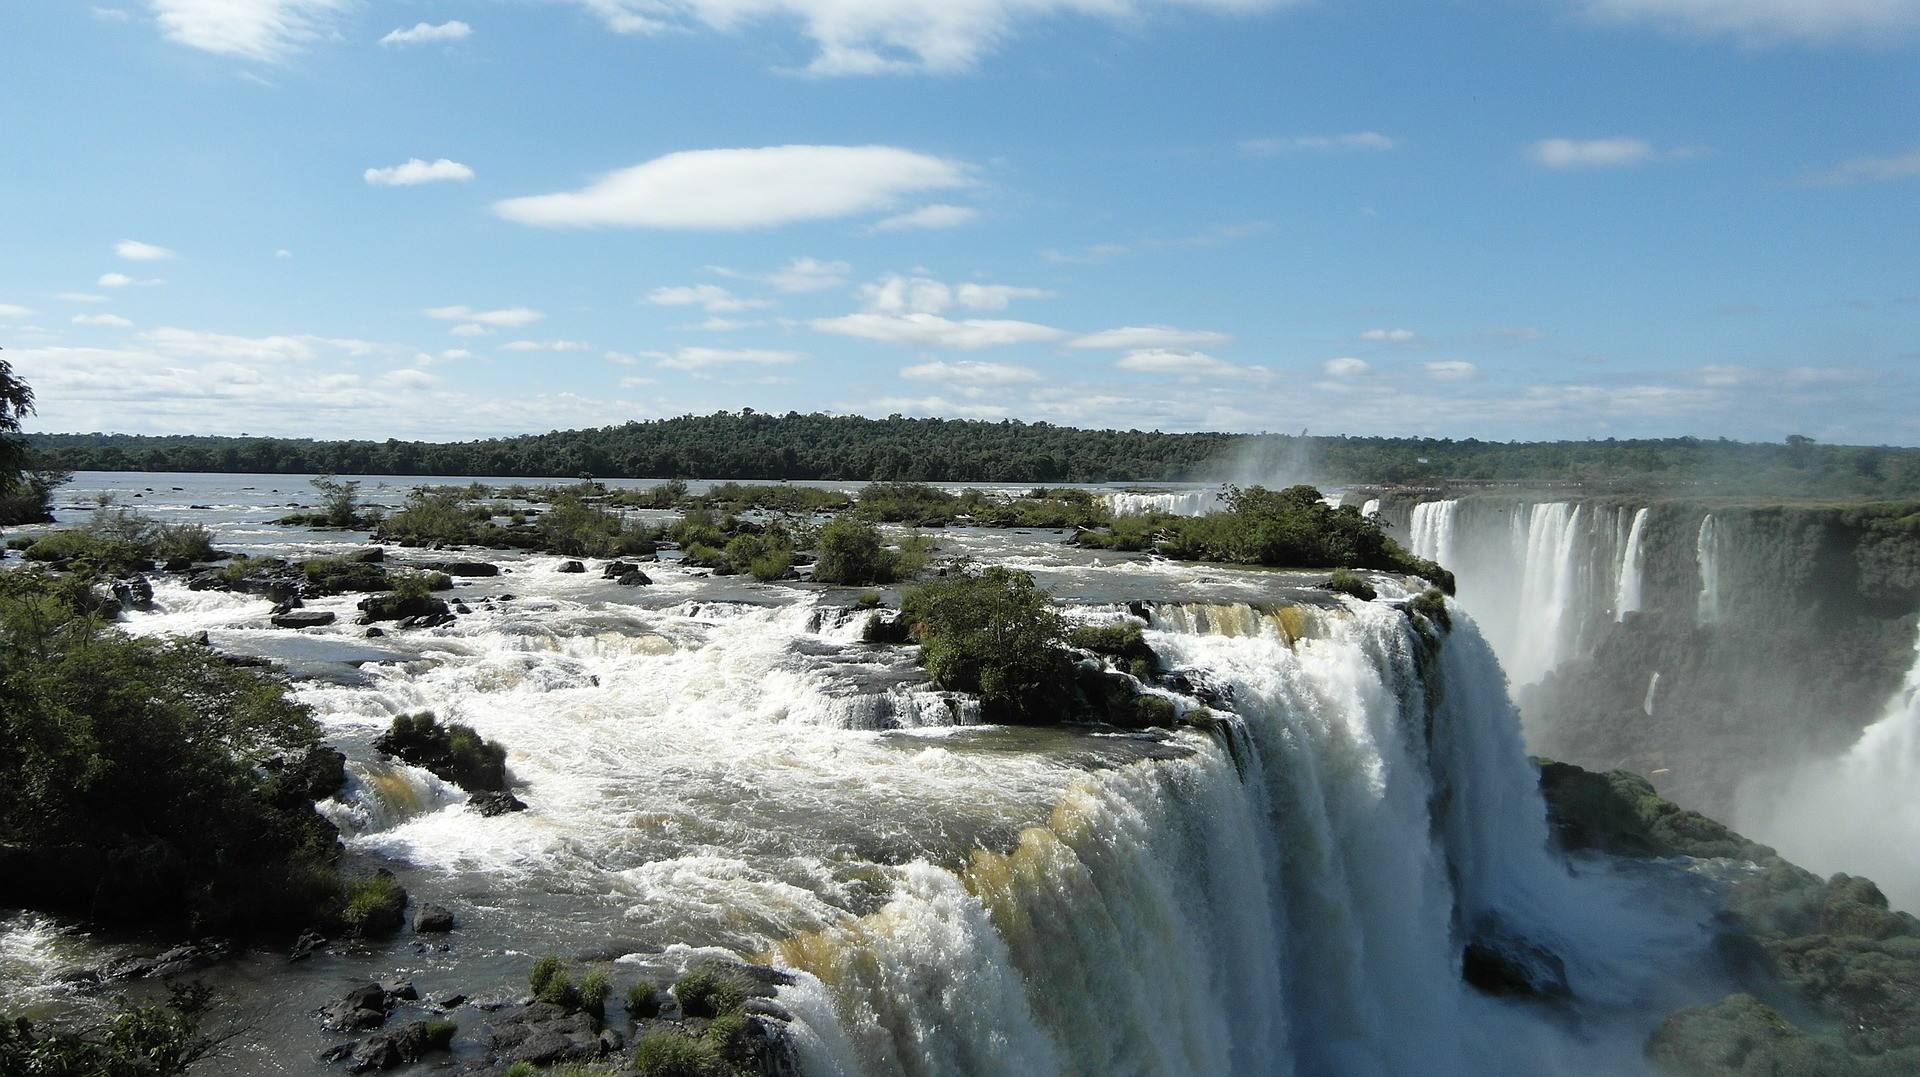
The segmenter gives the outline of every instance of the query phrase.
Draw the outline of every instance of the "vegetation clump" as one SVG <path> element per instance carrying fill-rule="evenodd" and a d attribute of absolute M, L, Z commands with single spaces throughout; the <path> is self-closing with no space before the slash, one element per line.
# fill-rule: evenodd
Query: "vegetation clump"
<path fill-rule="evenodd" d="M 703 967 L 689 971 L 676 980 L 671 989 L 683 1012 L 690 1017 L 714 1018 L 738 1012 L 746 1001 L 747 993 L 743 985 L 726 972 L 709 967 Z"/>
<path fill-rule="evenodd" d="M 202 1033 L 202 1022 L 211 998 L 206 988 L 197 984 L 170 984 L 167 1002 L 139 1004 L 123 999 L 103 1021 L 80 1026 L 43 1026 L 24 1018 L 0 1019 L 0 1074 L 16 1077 L 184 1077 L 197 1063 L 215 1053 L 222 1040 Z"/>
<path fill-rule="evenodd" d="M 349 882 L 346 887 L 346 902 L 341 918 L 349 932 L 360 937 L 373 937 L 390 934 L 402 925 L 408 900 L 408 893 L 390 871 L 381 868 L 373 874 Z"/>
<path fill-rule="evenodd" d="M 8 362 L 0 358 L 0 525 L 47 522 L 51 519 L 51 492 L 70 478 L 70 473 L 39 464 L 29 443 L 18 436 L 22 419 L 34 410 L 32 389 L 15 377 Z"/>
<path fill-rule="evenodd" d="M 931 543 L 917 536 L 909 537 L 896 548 L 888 548 L 876 527 L 854 515 L 842 514 L 820 528 L 815 537 L 816 559 L 812 578 L 817 582 L 856 586 L 889 583 L 919 575 L 931 551 Z"/>
<path fill-rule="evenodd" d="M 1067 625 L 1029 574 L 997 566 L 981 569 L 966 564 L 951 570 L 948 576 L 906 593 L 899 616 L 921 643 L 920 662 L 939 687 L 978 694 L 988 721 L 1034 724 L 1055 723 L 1071 710 L 1073 683 L 1072 667 L 1064 647 Z"/>
<path fill-rule="evenodd" d="M 341 480 L 331 474 L 322 474 L 308 481 L 320 497 L 320 511 L 312 513 L 295 513 L 272 521 L 279 525 L 317 527 L 337 529 L 371 529 L 379 525 L 382 514 L 377 508 L 363 506 L 358 498 L 359 480 Z"/>
<path fill-rule="evenodd" d="M 276 680 L 228 662 L 206 647 L 130 637 L 103 625 L 85 581 L 24 569 L 0 574 L 0 904 L 75 912 L 109 924 L 155 923 L 208 931 L 294 931 L 336 917 L 343 897 L 333 864 L 339 850 L 335 830 L 313 807 L 315 781 L 283 761 L 313 752 L 319 738 L 313 718 Z"/>
<path fill-rule="evenodd" d="M 498 743 L 485 740 L 470 726 L 458 722 L 442 725 L 430 711 L 396 716 L 387 732 L 376 739 L 373 746 L 378 751 L 425 769 L 471 793 L 501 792 L 507 789 L 506 749 Z"/>
<path fill-rule="evenodd" d="M 1364 601 L 1372 601 L 1377 598 L 1377 590 L 1362 576 L 1346 568 L 1336 568 L 1325 586 L 1328 590 Z"/>
<path fill-rule="evenodd" d="M 211 546 L 212 533 L 205 527 L 194 523 L 164 524 L 134 510 L 102 506 L 85 527 L 58 531 L 38 538 L 23 550 L 24 559 L 87 575 L 123 575 L 152 569 L 155 561 L 178 562 L 202 562 L 215 560 L 223 556 Z"/>

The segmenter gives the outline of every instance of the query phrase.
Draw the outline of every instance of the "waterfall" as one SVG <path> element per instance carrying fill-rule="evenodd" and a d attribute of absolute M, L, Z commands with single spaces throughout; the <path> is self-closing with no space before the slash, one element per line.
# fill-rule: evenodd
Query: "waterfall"
<path fill-rule="evenodd" d="M 1224 509 L 1224 504 L 1217 489 L 1156 492 L 1117 492 L 1101 494 L 1100 499 L 1114 516 L 1161 513 L 1183 516 L 1198 516 Z"/>
<path fill-rule="evenodd" d="M 1697 619 L 1701 625 L 1718 624 L 1722 615 L 1722 598 L 1720 556 L 1720 541 L 1715 518 L 1709 513 L 1702 519 L 1696 543 L 1696 555 L 1701 584 L 1698 600 Z"/>
<path fill-rule="evenodd" d="M 1521 558 L 1522 578 L 1519 600 L 1521 627 L 1507 662 L 1508 672 L 1516 684 L 1536 683 L 1559 663 L 1565 647 L 1570 609 L 1575 597 L 1575 545 L 1586 507 L 1556 502 L 1533 505 L 1525 528 Z"/>
<path fill-rule="evenodd" d="M 1642 604 L 1643 539 L 1649 509 L 1642 506 L 1633 515 L 1624 552 L 1620 564 L 1614 605 L 1616 621 L 1625 621 L 1627 614 L 1639 611 Z"/>
<path fill-rule="evenodd" d="M 1916 640 L 1915 658 L 1899 688 L 1889 698 L 1878 721 L 1867 727 L 1849 750 L 1837 757 L 1749 779 L 1736 793 L 1736 827 L 1777 847 L 1783 856 L 1822 875 L 1841 870 L 1873 878 L 1895 907 L 1920 914 L 1920 802 L 1913 793 L 1920 784 L 1920 640 Z"/>
<path fill-rule="evenodd" d="M 1458 500 L 1417 503 L 1412 512 L 1410 529 L 1413 553 L 1418 557 L 1435 561 L 1448 568 L 1453 568 L 1456 554 L 1455 528 L 1459 507 Z"/>
<path fill-rule="evenodd" d="M 1373 498 L 1365 501 L 1361 509 L 1361 516 L 1371 518 L 1377 516 L 1381 508 L 1381 499 L 1377 498 Z"/>
<path fill-rule="evenodd" d="M 1464 611 L 1426 674 L 1406 618 L 1377 603 L 1287 624 L 1259 611 L 1156 610 L 1149 641 L 1170 664 L 1205 671 L 1233 700 L 1212 739 L 1182 738 L 1192 756 L 1083 775 L 1040 823 L 950 866 L 917 861 L 898 869 L 895 895 L 882 910 L 777 943 L 775 959 L 810 975 L 783 996 L 800 1018 L 803 1062 L 809 1074 L 1068 1074 L 1429 1075 L 1642 1072 L 1639 1030 L 1629 1035 L 1570 1034 L 1535 1011 L 1481 997 L 1461 983 L 1460 953 L 1467 936 L 1494 934 L 1560 955 L 1577 996 L 1631 1008 L 1659 983 L 1654 967 L 1693 959 L 1707 934 L 1693 924 L 1663 932 L 1625 912 L 1627 892 L 1604 880 L 1574 878 L 1550 855 L 1544 809 L 1498 666 Z"/>

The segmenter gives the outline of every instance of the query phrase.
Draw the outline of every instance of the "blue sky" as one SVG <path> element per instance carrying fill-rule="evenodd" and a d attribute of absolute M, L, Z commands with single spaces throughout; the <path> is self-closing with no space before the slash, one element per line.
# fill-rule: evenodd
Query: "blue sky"
<path fill-rule="evenodd" d="M 733 409 L 1025 419 L 1086 426 L 1509 438 L 1697 435 L 1920 445 L 1920 0 L 246 0 L 30 1 L 1 7 L 0 347 L 40 395 L 33 430 L 463 439 Z"/>

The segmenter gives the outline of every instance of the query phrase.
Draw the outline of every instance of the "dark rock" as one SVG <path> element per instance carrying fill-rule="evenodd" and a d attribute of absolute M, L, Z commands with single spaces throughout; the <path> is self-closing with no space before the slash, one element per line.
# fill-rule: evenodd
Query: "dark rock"
<path fill-rule="evenodd" d="M 371 621 L 397 620 L 436 617 L 451 619 L 446 603 L 441 599 L 430 596 L 404 598 L 396 594 L 374 595 L 362 600 L 358 605 Z"/>
<path fill-rule="evenodd" d="M 565 560 L 557 567 L 557 571 L 561 573 L 582 573 L 586 572 L 586 566 L 581 561 L 575 560 Z"/>
<path fill-rule="evenodd" d="M 290 962 L 303 960 L 319 950 L 327 941 L 326 937 L 316 932 L 309 931 L 300 935 L 296 940 L 290 952 L 289 957 Z"/>
<path fill-rule="evenodd" d="M 467 995 L 460 993 L 453 993 L 439 997 L 435 1000 L 436 1004 L 444 1009 L 452 1009 L 465 1003 L 469 999 Z"/>
<path fill-rule="evenodd" d="M 316 745 L 273 757 L 262 763 L 262 769 L 279 778 L 275 801 L 283 806 L 296 807 L 324 799 L 334 794 L 346 782 L 345 757 L 340 751 L 324 745 Z"/>
<path fill-rule="evenodd" d="M 385 1022 L 392 1004 L 386 991 L 378 983 L 369 983 L 355 989 L 342 998 L 322 1008 L 318 1013 L 323 1026 L 334 1031 L 356 1031 L 378 1027 Z"/>
<path fill-rule="evenodd" d="M 60 971 L 54 978 L 55 982 L 75 988 L 82 989 L 98 986 L 102 981 L 101 973 L 95 969 L 83 967 L 75 967 Z"/>
<path fill-rule="evenodd" d="M 1488 995 L 1570 999 L 1572 994 L 1564 963 L 1558 956 L 1532 943 L 1499 934 L 1489 934 L 1471 941 L 1464 948 L 1462 960 L 1462 977 L 1471 986 Z"/>
<path fill-rule="evenodd" d="M 442 561 L 428 563 L 425 567 L 451 576 L 464 577 L 492 577 L 500 574 L 499 566 L 491 563 L 471 561 Z"/>
<path fill-rule="evenodd" d="M 112 587 L 114 595 L 124 608 L 146 611 L 153 609 L 153 593 L 150 581 L 143 575 L 135 575 L 114 581 Z"/>
<path fill-rule="evenodd" d="M 337 1044 L 322 1050 L 316 1056 L 319 1061 L 331 1064 L 347 1060 L 352 1057 L 358 1044 L 354 1042 Z"/>
<path fill-rule="evenodd" d="M 599 1021 L 586 1012 L 570 1012 L 557 1005 L 536 1002 L 511 1013 L 505 1013 L 489 1019 L 483 1039 L 487 1049 L 509 1063 L 526 1062 L 540 1067 L 567 1061 L 587 1061 L 601 1057 L 608 1049 L 602 1039 Z"/>
<path fill-rule="evenodd" d="M 274 626 L 282 628 L 300 629 L 325 626 L 336 622 L 336 614 L 328 611 L 296 610 L 273 615 L 270 620 Z"/>
<path fill-rule="evenodd" d="M 444 608 L 436 613 L 405 617 L 398 621 L 396 627 L 400 629 L 425 629 L 439 627 L 452 623 L 454 615 Z"/>
<path fill-rule="evenodd" d="M 385 631 L 376 626 L 374 627 L 368 627 L 363 634 L 365 638 L 379 638 L 385 636 Z"/>
<path fill-rule="evenodd" d="M 379 546 L 371 546 L 347 555 L 346 559 L 358 563 L 382 563 L 385 559 L 385 549 Z"/>
<path fill-rule="evenodd" d="M 456 614 L 465 615 L 472 613 L 472 609 L 464 602 L 457 602 L 452 606 L 453 610 Z"/>
<path fill-rule="evenodd" d="M 608 563 L 604 566 L 602 572 L 603 578 L 612 579 L 617 579 L 627 573 L 637 571 L 639 565 L 623 560 L 616 560 Z"/>
<path fill-rule="evenodd" d="M 426 903 L 419 906 L 414 913 L 412 924 L 415 933 L 444 933 L 452 930 L 456 924 L 449 910 L 436 904 Z"/>
<path fill-rule="evenodd" d="M 189 558 L 176 556 L 168 559 L 163 566 L 166 571 L 173 572 L 184 572 L 192 569 L 194 562 Z"/>
<path fill-rule="evenodd" d="M 617 578 L 616 583 L 621 586 L 647 586 L 653 583 L 652 579 L 644 573 L 636 569 L 626 573 Z"/>
<path fill-rule="evenodd" d="M 487 818 L 527 810 L 527 805 L 509 792 L 483 792 L 473 794 L 468 801 L 468 806 Z"/>
<path fill-rule="evenodd" d="M 419 1062 L 434 1050 L 447 1050 L 453 1031 L 452 1027 L 430 1026 L 426 1021 L 415 1021 L 391 1032 L 370 1037 L 353 1052 L 349 1069 L 355 1073 L 394 1068 L 400 1065 Z"/>
<path fill-rule="evenodd" d="M 400 981 L 383 982 L 379 985 L 389 998 L 405 1001 L 413 1001 L 419 998 L 415 985 L 409 980 L 398 980 Z"/>

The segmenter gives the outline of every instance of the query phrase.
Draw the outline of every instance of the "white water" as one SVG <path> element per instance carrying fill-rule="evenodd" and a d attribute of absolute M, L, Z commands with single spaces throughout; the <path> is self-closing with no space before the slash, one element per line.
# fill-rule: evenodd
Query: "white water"
<path fill-rule="evenodd" d="M 1456 525 L 1459 507 L 1457 500 L 1418 503 L 1412 511 L 1410 528 L 1413 553 L 1418 557 L 1438 562 L 1444 567 L 1453 568 L 1457 560 Z"/>
<path fill-rule="evenodd" d="M 1735 829 L 1762 836 L 1788 859 L 1822 875 L 1842 871 L 1874 879 L 1896 908 L 1920 913 L 1920 743 L 1920 644 L 1917 640 L 1914 664 L 1886 705 L 1881 718 L 1863 731 L 1855 745 L 1843 755 L 1791 770 L 1755 776 L 1740 787 L 1736 799 Z"/>
<path fill-rule="evenodd" d="M 1616 621 L 1624 621 L 1627 615 L 1642 609 L 1642 578 L 1644 565 L 1643 538 L 1649 512 L 1648 508 L 1642 506 L 1634 513 L 1619 570 L 1614 605 Z"/>
<path fill-rule="evenodd" d="M 1113 492 L 1100 495 L 1100 499 L 1113 515 L 1137 515 L 1149 513 L 1163 513 L 1182 516 L 1198 516 L 1222 510 L 1225 506 L 1218 489 L 1163 492 Z"/>
<path fill-rule="evenodd" d="M 1697 565 L 1702 584 L 1698 599 L 1697 619 L 1701 625 L 1717 624 L 1722 618 L 1722 591 L 1720 566 L 1721 544 L 1715 519 L 1710 513 L 1702 519 L 1696 542 Z"/>

